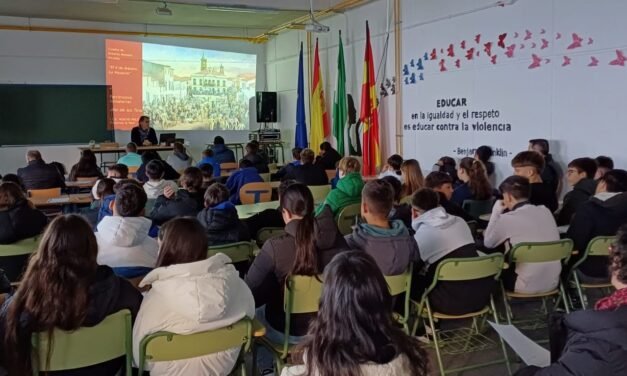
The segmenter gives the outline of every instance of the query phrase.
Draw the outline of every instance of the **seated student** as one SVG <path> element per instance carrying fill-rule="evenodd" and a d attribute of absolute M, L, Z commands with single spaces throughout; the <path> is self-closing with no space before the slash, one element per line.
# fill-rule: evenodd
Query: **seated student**
<path fill-rule="evenodd" d="M 164 189 L 164 194 L 158 197 L 150 214 L 150 217 L 156 225 L 160 225 L 171 219 L 176 217 L 191 216 L 195 217 L 202 209 L 204 205 L 204 201 L 202 189 L 202 182 L 203 184 L 202 174 L 198 168 L 194 167 L 188 167 L 183 173 L 180 179 L 180 184 L 181 188 L 177 190 L 171 188 L 171 187 Z"/>
<path fill-rule="evenodd" d="M 100 222 L 104 217 L 113 215 L 113 211 L 111 206 L 115 199 L 115 194 L 119 188 L 127 184 L 132 184 L 143 189 L 142 184 L 132 179 L 119 179 L 115 182 L 116 179 L 112 179 L 115 183 L 113 187 L 113 192 L 112 194 L 108 192 L 100 195 L 96 192 L 93 197 L 99 196 L 101 201 L 96 224 Z M 98 181 L 96 187 L 100 187 L 100 181 Z"/>
<path fill-rule="evenodd" d="M 520 370 L 516 375 L 525 376 L 586 375 L 624 375 L 626 370 L 627 348 L 627 328 L 625 324 L 627 320 L 627 227 L 623 226 L 617 235 L 617 240 L 610 249 L 609 264 L 609 269 L 611 276 L 611 282 L 615 290 L 611 295 L 600 300 L 596 303 L 594 309 L 575 311 L 551 321 L 550 336 L 552 365 L 544 368 L 529 366 Z"/>
<path fill-rule="evenodd" d="M 214 139 L 213 144 L 211 149 L 213 153 L 213 157 L 219 164 L 223 163 L 236 162 L 235 156 L 233 151 L 227 147 L 226 147 L 224 138 L 220 136 L 216 136 Z"/>
<path fill-rule="evenodd" d="M 326 267 L 319 312 L 310 325 L 307 337 L 298 348 L 297 352 L 303 354 L 304 365 L 284 368 L 282 376 L 313 375 L 325 376 L 338 375 L 386 376 L 399 375 L 427 376 L 429 358 L 418 339 L 404 333 L 397 324 L 392 311 L 392 300 L 386 281 L 372 258 L 363 252 L 351 251 L 339 255 Z"/>
<path fill-rule="evenodd" d="M 401 166 L 403 162 L 403 158 L 397 154 L 393 154 L 388 158 L 387 163 L 382 169 L 381 173 L 378 176 L 379 179 L 383 178 L 387 176 L 392 176 L 396 178 L 402 182 L 402 177 Z"/>
<path fill-rule="evenodd" d="M 155 199 L 164 194 L 164 190 L 168 187 L 172 190 L 176 191 L 178 189 L 178 185 L 174 181 L 162 179 L 165 174 L 164 162 L 157 160 L 151 160 L 146 166 L 145 173 L 149 180 L 144 183 L 143 187 L 147 195 L 147 199 Z"/>
<path fill-rule="evenodd" d="M 204 195 L 204 208 L 198 213 L 197 218 L 204 228 L 208 237 L 210 246 L 224 244 L 233 243 L 241 241 L 249 241 L 251 237 L 245 225 L 239 220 L 237 211 L 233 204 L 229 201 L 229 191 L 225 185 L 219 183 L 215 183 L 208 187 Z"/>
<path fill-rule="evenodd" d="M 106 215 L 111 215 L 108 207 L 109 201 L 106 201 L 105 197 L 111 197 L 115 195 L 114 188 L 116 183 L 113 179 L 107 178 L 98 180 L 94 187 L 96 192 L 92 192 L 93 200 L 89 208 L 84 208 L 80 209 L 80 213 L 84 216 L 95 229 L 99 221 L 101 210 L 103 218 Z"/>
<path fill-rule="evenodd" d="M 242 220 L 246 226 L 252 238 L 256 238 L 258 231 L 263 228 L 266 227 L 282 228 L 286 226 L 282 216 L 282 212 L 280 208 L 268 209 L 262 211 Z M 291 180 L 283 180 L 278 187 L 278 194 L 279 200 L 283 193 L 289 185 L 295 184 L 295 182 Z"/>
<path fill-rule="evenodd" d="M 529 180 L 531 189 L 531 194 L 529 198 L 529 202 L 534 205 L 543 205 L 549 209 L 553 214 L 558 208 L 558 203 L 556 194 L 553 186 L 544 183 L 541 176 L 540 172 L 544 170 L 544 159 L 540 153 L 533 151 L 523 151 L 516 155 L 512 160 L 511 164 L 514 169 L 514 175 L 524 177 Z"/>
<path fill-rule="evenodd" d="M 23 181 L 18 175 L 14 174 L 7 174 L 2 177 L 1 181 L 2 183 L 11 182 L 17 184 L 25 194 L 27 191 Z"/>
<path fill-rule="evenodd" d="M 55 167 L 61 176 L 65 177 L 67 174 L 67 172 L 64 164 L 60 162 L 56 161 L 53 161 L 49 164 Z"/>
<path fill-rule="evenodd" d="M 27 190 L 38 189 L 61 188 L 65 188 L 65 181 L 64 177 L 55 166 L 44 162 L 39 151 L 35 150 L 29 150 L 26 155 L 26 157 L 28 164 L 26 167 L 18 169 L 17 173 L 18 177 L 22 179 Z"/>
<path fill-rule="evenodd" d="M 44 229 L 48 221 L 46 216 L 40 211 L 35 208 L 18 185 L 12 182 L 0 183 L 0 244 L 10 244 L 24 239 L 33 237 L 41 233 Z"/>
<path fill-rule="evenodd" d="M 420 189 L 424 187 L 424 179 L 420 165 L 418 161 L 414 159 L 409 159 L 404 161 L 401 165 L 401 170 L 403 186 L 403 191 L 402 196 L 405 197 L 410 196 L 415 192 Z"/>
<path fill-rule="evenodd" d="M 286 226 L 284 235 L 274 237 L 265 242 L 259 254 L 254 260 L 246 276 L 245 280 L 252 291 L 257 307 L 266 307 L 257 310 L 257 318 L 265 324 L 267 331 L 266 336 L 275 341 L 282 341 L 285 324 L 284 301 L 284 289 L 286 278 L 290 275 L 299 275 L 314 276 L 320 274 L 335 255 L 346 249 L 346 242 L 337 227 L 335 220 L 328 212 L 317 218 L 313 215 L 314 201 L 310 190 L 303 184 L 290 184 L 280 196 L 280 205 Z M 313 314 L 294 314 L 291 320 L 290 337 L 293 342 L 297 342 L 306 334 L 309 323 L 317 315 Z M 267 366 L 262 360 L 262 370 Z"/>
<path fill-rule="evenodd" d="M 397 220 L 401 220 L 412 236 L 413 234 L 413 230 L 411 226 L 412 217 L 411 216 L 411 206 L 407 203 L 401 203 L 402 185 L 400 181 L 396 177 L 390 176 L 386 176 L 381 179 L 389 184 L 393 188 L 394 196 L 394 204 L 389 214 L 388 219 L 391 221 Z"/>
<path fill-rule="evenodd" d="M 218 254 L 207 259 L 208 242 L 203 227 L 194 218 L 177 218 L 168 222 L 160 229 L 159 236 L 160 251 L 156 266 L 140 283 L 140 287 L 151 286 L 150 290 L 146 293 L 133 328 L 133 351 L 135 363 L 139 363 L 139 350 L 141 340 L 151 334 L 162 331 L 180 334 L 189 334 L 221 328 L 234 324 L 245 316 L 253 319 L 255 311 L 254 301 L 251 291 L 238 274 L 226 255 Z M 146 365 L 152 376 L 161 375 L 175 376 L 192 375 L 229 375 L 239 356 L 240 346 L 228 350 L 204 356 L 181 360 L 156 362 L 148 361 Z"/>
<path fill-rule="evenodd" d="M 315 164 L 321 167 L 325 170 L 335 170 L 337 164 L 343 157 L 332 147 L 330 143 L 326 141 L 320 144 L 320 149 L 319 156 L 316 157 Z"/>
<path fill-rule="evenodd" d="M 448 214 L 460 217 L 467 222 L 475 219 L 466 212 L 462 207 L 451 201 L 453 194 L 453 181 L 450 175 L 444 172 L 434 171 L 427 176 L 425 180 L 425 187 L 433 190 L 439 194 L 439 205 L 443 207 Z"/>
<path fill-rule="evenodd" d="M 545 163 L 540 175 L 543 182 L 552 188 L 556 195 L 559 196 L 561 191 L 563 173 L 558 163 L 554 160 L 552 155 L 549 151 L 549 142 L 545 139 L 533 139 L 529 141 L 528 151 L 535 151 L 539 153 L 543 156 Z"/>
<path fill-rule="evenodd" d="M 121 164 L 115 164 L 107 167 L 107 174 L 106 178 L 113 179 L 116 183 L 122 180 L 128 179 L 128 166 Z M 96 190 L 101 180 L 97 180 L 93 186 L 91 192 L 93 197 L 97 197 Z"/>
<path fill-rule="evenodd" d="M 81 151 L 81 157 L 78 163 L 72 166 L 68 177 L 68 181 L 75 181 L 79 178 L 95 178 L 99 179 L 103 177 L 103 175 L 98 165 L 97 160 L 95 154 L 90 150 L 89 149 Z"/>
<path fill-rule="evenodd" d="M 257 150 L 257 152 L 258 156 L 262 159 L 264 164 L 269 164 L 269 158 L 267 154 L 263 148 L 262 149 L 261 145 L 258 140 L 254 139 L 249 142 L 254 145 Z"/>
<path fill-rule="evenodd" d="M 200 169 L 202 165 L 209 164 L 212 168 L 213 173 L 213 177 L 220 177 L 221 175 L 221 169 L 220 165 L 217 161 L 213 156 L 213 152 L 211 149 L 210 149 L 203 150 L 201 159 L 196 166 Z"/>
<path fill-rule="evenodd" d="M 191 157 L 186 153 L 186 149 L 184 145 L 178 141 L 173 144 L 173 154 L 169 155 L 166 161 L 175 171 L 180 172 L 191 166 L 193 161 Z"/>
<path fill-rule="evenodd" d="M 530 202 L 530 197 L 532 188 L 529 180 L 521 176 L 510 176 L 501 183 L 499 190 L 504 198 L 495 203 L 488 226 L 484 232 L 484 247 L 489 248 L 494 248 L 508 242 L 512 247 L 521 242 L 546 242 L 559 240 L 560 236 L 554 219 L 550 211 L 543 205 L 536 206 Z M 561 261 L 556 261 L 538 263 L 517 263 L 515 268 L 506 269 L 502 276 L 505 288 L 509 291 L 532 294 L 550 291 L 557 287 L 561 270 Z"/>
<path fill-rule="evenodd" d="M 597 165 L 597 170 L 594 178 L 595 180 L 599 180 L 603 175 L 609 171 L 614 169 L 614 164 L 613 160 L 609 157 L 605 156 L 598 156 L 595 160 L 595 161 Z"/>
<path fill-rule="evenodd" d="M 589 243 L 595 236 L 613 236 L 621 225 L 627 222 L 627 171 L 618 169 L 607 172 L 598 182 L 595 195 L 579 207 L 572 220 L 566 236 L 574 241 L 574 248 L 580 252 L 572 257 L 569 263 L 572 265 L 581 258 Z M 590 279 L 585 277 L 607 279 L 607 258 L 598 256 L 593 256 L 587 258 L 578 268 L 581 279 Z"/>
<path fill-rule="evenodd" d="M 147 182 L 149 179 L 145 173 L 146 166 L 150 161 L 155 160 L 161 161 L 164 165 L 164 174 L 163 178 L 166 180 L 176 180 L 180 178 L 180 174 L 164 161 L 162 159 L 158 153 L 154 151 L 147 151 L 142 154 L 142 164 L 138 169 L 136 175 L 137 180 L 143 183 Z"/>
<path fill-rule="evenodd" d="M 100 251 L 98 255 L 98 264 L 112 267 L 117 274 L 124 277 L 131 278 L 147 274 L 156 264 L 158 249 L 157 242 L 148 236 L 152 223 L 150 219 L 144 217 L 144 213 L 147 197 L 141 186 L 134 184 L 129 181 L 122 181 L 115 186 L 115 200 L 109 204 L 114 215 L 103 217 L 97 227 L 96 237 Z"/>
<path fill-rule="evenodd" d="M 495 166 L 493 162 L 490 160 L 493 155 L 493 150 L 490 146 L 484 145 L 477 148 L 474 155 L 474 159 L 481 161 L 484 164 L 488 178 L 488 180 L 493 187 L 496 183 Z"/>
<path fill-rule="evenodd" d="M 414 237 L 418 245 L 420 258 L 425 264 L 426 273 L 421 273 L 420 268 L 415 268 L 412 281 L 412 299 L 420 301 L 425 290 L 432 283 L 437 267 L 441 261 L 451 258 L 470 258 L 478 256 L 474 239 L 468 226 L 463 219 L 449 214 L 439 204 L 439 196 L 436 192 L 428 188 L 422 188 L 412 196 L 412 225 L 415 231 Z M 489 296 L 496 282 L 490 277 L 471 281 L 455 282 L 440 282 L 436 288 L 430 293 L 430 302 L 433 309 L 439 312 L 447 314 L 463 314 L 476 311 L 486 306 L 489 301 Z"/>
<path fill-rule="evenodd" d="M 246 159 L 242 159 L 239 163 L 239 170 L 234 171 L 227 180 L 226 185 L 230 193 L 230 201 L 235 205 L 241 204 L 239 193 L 240 189 L 246 184 L 256 182 L 263 182 L 263 180 L 256 169 L 250 161 Z"/>
<path fill-rule="evenodd" d="M 222 181 L 222 179 L 220 178 L 214 178 L 213 168 L 211 164 L 202 164 L 198 167 L 201 172 L 203 178 L 202 191 L 205 191 L 208 187 L 214 183 L 218 183 Z"/>
<path fill-rule="evenodd" d="M 457 173 L 458 177 L 463 183 L 456 188 L 453 193 L 450 200 L 454 203 L 460 206 L 467 200 L 475 200 L 482 201 L 492 199 L 492 187 L 489 182 L 485 167 L 481 161 L 469 157 L 465 157 L 460 161 Z"/>
<path fill-rule="evenodd" d="M 295 166 L 287 173 L 286 178 L 310 186 L 329 185 L 328 177 L 324 169 L 317 165 L 313 164 L 315 155 L 312 149 L 304 149 L 301 154 L 301 165 Z"/>
<path fill-rule="evenodd" d="M 126 154 L 118 159 L 117 163 L 125 165 L 128 167 L 138 167 L 142 164 L 142 160 L 141 155 L 137 153 L 137 144 L 131 142 L 126 145 Z"/>
<path fill-rule="evenodd" d="M 286 179 L 295 166 L 299 166 L 301 163 L 301 153 L 303 149 L 298 147 L 292 148 L 292 153 L 293 161 L 289 163 L 284 166 L 278 171 L 271 176 L 273 180 L 281 180 Z"/>
<path fill-rule="evenodd" d="M 563 200 L 563 204 L 556 216 L 558 226 L 569 225 L 575 213 L 581 205 L 587 201 L 595 194 L 597 183 L 594 178 L 597 168 L 596 162 L 590 158 L 578 158 L 573 160 L 568 164 L 567 175 L 567 181 L 572 190 L 565 195 Z"/>
<path fill-rule="evenodd" d="M 340 160 L 338 167 L 340 178 L 335 189 L 331 190 L 325 199 L 324 203 L 317 208 L 316 212 L 316 216 L 320 215 L 328 206 L 333 216 L 337 215 L 344 207 L 361 202 L 361 192 L 364 185 L 360 171 L 361 167 L 360 163 L 355 157 L 345 157 Z"/>
<path fill-rule="evenodd" d="M 447 174 L 452 178 L 453 182 L 453 188 L 455 188 L 463 183 L 459 179 L 457 173 L 457 164 L 455 159 L 449 156 L 442 156 L 438 161 L 434 167 L 432 171 L 443 172 Z"/>
<path fill-rule="evenodd" d="M 267 160 L 260 155 L 259 152 L 258 144 L 252 143 L 253 142 L 246 144 L 246 154 L 243 159 L 250 161 L 253 166 L 257 171 L 259 173 L 268 173 L 269 171 Z"/>
<path fill-rule="evenodd" d="M 16 293 L 8 298 L 0 310 L 0 342 L 3 364 L 11 375 L 33 375 L 31 355 L 36 352 L 33 347 L 32 336 L 35 332 L 48 332 L 58 328 L 67 331 L 73 331 L 82 327 L 92 327 L 99 324 L 107 316 L 123 309 L 130 310 L 133 320 L 136 316 L 142 300 L 142 294 L 126 280 L 116 277 L 109 266 L 100 265 L 97 261 L 98 245 L 90 226 L 82 217 L 75 215 L 58 216 L 51 222 L 43 236 L 37 252 L 30 258 L 28 267 Z M 52 372 L 49 374 L 78 375 L 113 375 L 124 366 L 124 356 L 97 365 L 68 371 Z M 43 353 L 47 353 L 50 349 L 44 348 Z"/>
<path fill-rule="evenodd" d="M 401 220 L 389 221 L 388 216 L 394 204 L 394 192 L 392 186 L 383 180 L 378 179 L 367 182 L 362 190 L 361 215 L 366 222 L 358 225 L 354 228 L 353 233 L 346 236 L 345 238 L 349 248 L 364 251 L 374 258 L 383 275 L 396 275 L 404 273 L 411 263 L 419 259 L 417 244 Z"/>

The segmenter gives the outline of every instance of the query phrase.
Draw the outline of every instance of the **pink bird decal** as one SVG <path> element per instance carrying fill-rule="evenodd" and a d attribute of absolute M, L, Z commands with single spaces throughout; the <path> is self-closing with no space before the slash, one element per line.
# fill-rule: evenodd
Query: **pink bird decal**
<path fill-rule="evenodd" d="M 599 61 L 596 57 L 592 56 L 591 57 L 591 62 L 586 66 L 590 67 L 594 67 L 598 66 Z"/>
<path fill-rule="evenodd" d="M 593 42 L 593 38 L 589 37 L 588 40 L 587 44 L 589 45 L 593 44 L 594 40 Z"/>
<path fill-rule="evenodd" d="M 430 60 L 436 60 L 437 58 L 437 52 L 435 48 L 434 47 L 430 55 Z"/>
<path fill-rule="evenodd" d="M 461 49 L 464 49 L 465 51 L 466 47 L 466 42 L 464 39 L 460 44 Z"/>
<path fill-rule="evenodd" d="M 502 33 L 504 34 L 500 34 L 498 38 L 498 41 L 497 45 L 501 48 L 505 48 L 505 39 L 507 35 L 507 33 Z"/>
<path fill-rule="evenodd" d="M 534 42 L 532 42 L 531 48 L 534 49 L 532 48 L 536 48 L 536 43 Z"/>
<path fill-rule="evenodd" d="M 541 35 L 542 33 L 542 35 L 546 33 L 546 31 L 543 27 L 540 32 Z"/>
<path fill-rule="evenodd" d="M 472 60 L 474 56 L 474 52 L 475 50 L 474 48 L 470 48 L 467 52 L 465 58 L 466 56 L 467 60 Z"/>
<path fill-rule="evenodd" d="M 616 50 L 616 54 L 617 58 L 609 63 L 609 65 L 618 66 L 625 66 L 625 61 L 626 63 L 627 59 L 624 54 L 621 50 Z"/>
<path fill-rule="evenodd" d="M 527 31 L 526 29 L 525 34 L 524 40 L 528 40 L 532 38 L 532 34 L 528 29 Z"/>
<path fill-rule="evenodd" d="M 439 63 L 440 68 L 440 72 L 448 71 L 447 70 L 447 68 L 445 66 L 445 60 L 443 59 L 441 59 Z"/>
<path fill-rule="evenodd" d="M 442 55 L 444 52 L 444 51 L 441 47 L 440 52 Z"/>
<path fill-rule="evenodd" d="M 492 55 L 491 49 L 492 47 L 492 42 L 488 42 L 484 44 L 484 50 L 487 55 L 490 56 Z"/>
<path fill-rule="evenodd" d="M 451 57 L 455 57 L 454 50 L 453 44 L 450 44 L 447 50 L 447 56 Z"/>
<path fill-rule="evenodd" d="M 562 35 L 562 34 L 558 32 L 556 35 L 556 38 L 554 39 L 558 40 L 561 39 Z"/>
<path fill-rule="evenodd" d="M 496 63 L 497 55 L 493 55 L 491 58 L 491 62 L 494 66 Z"/>
<path fill-rule="evenodd" d="M 519 34 L 520 33 L 516 32 L 514 34 L 514 38 L 518 38 Z"/>
<path fill-rule="evenodd" d="M 582 46 L 581 42 L 584 40 L 580 37 L 579 37 L 577 33 L 572 33 L 572 43 L 566 48 L 569 49 L 573 49 L 581 47 Z"/>
<path fill-rule="evenodd" d="M 475 41 L 478 45 L 480 43 L 481 35 L 482 34 L 477 34 L 475 37 Z"/>
<path fill-rule="evenodd" d="M 543 49 L 548 48 L 549 44 L 549 43 L 546 39 L 542 38 L 541 40 L 542 44 L 540 49 Z"/>
<path fill-rule="evenodd" d="M 461 64 L 460 58 L 459 60 L 458 58 L 455 62 L 455 66 L 458 68 L 460 68 Z"/>
<path fill-rule="evenodd" d="M 563 56 L 563 61 L 561 66 L 564 67 L 571 64 L 571 58 L 570 58 L 567 56 Z"/>
<path fill-rule="evenodd" d="M 476 54 L 477 57 L 481 56 L 480 55 L 480 51 L 477 51 Z"/>
<path fill-rule="evenodd" d="M 511 44 L 513 45 L 508 46 L 506 50 L 505 54 L 508 58 L 512 58 L 514 57 L 514 53 L 516 46 L 516 44 Z"/>
<path fill-rule="evenodd" d="M 520 44 L 519 50 L 520 49 L 524 49 L 525 48 L 525 44 Z"/>
<path fill-rule="evenodd" d="M 542 58 L 536 55 L 537 54 L 532 54 L 532 62 L 528 67 L 528 69 L 533 69 L 538 68 L 541 66 Z"/>

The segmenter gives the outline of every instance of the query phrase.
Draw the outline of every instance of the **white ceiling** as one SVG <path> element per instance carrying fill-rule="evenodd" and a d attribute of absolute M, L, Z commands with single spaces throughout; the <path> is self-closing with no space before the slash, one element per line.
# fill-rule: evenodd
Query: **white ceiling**
<path fill-rule="evenodd" d="M 194 26 L 230 27 L 256 29 L 268 29 L 306 14 L 309 8 L 309 0 L 177 0 L 167 1 L 168 7 L 173 11 L 173 16 L 160 16 L 155 13 L 155 8 L 163 6 L 163 2 L 154 0 L 0 0 L 0 16 L 64 19 L 87 21 Z M 241 6 L 271 8 L 277 11 L 269 13 L 265 12 L 250 13 L 226 11 L 211 11 L 206 9 L 206 4 L 228 6 Z M 325 9 L 339 2 L 339 0 L 313 0 L 315 10 Z"/>

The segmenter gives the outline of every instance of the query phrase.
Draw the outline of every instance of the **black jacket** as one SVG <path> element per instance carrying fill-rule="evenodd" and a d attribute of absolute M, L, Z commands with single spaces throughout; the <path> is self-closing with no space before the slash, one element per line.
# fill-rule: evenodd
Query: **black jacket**
<path fill-rule="evenodd" d="M 203 194 L 199 192 L 195 193 L 190 192 L 184 189 L 179 189 L 173 199 L 168 199 L 162 195 L 157 198 L 154 206 L 150 214 L 150 217 L 156 225 L 161 225 L 171 219 L 178 217 L 191 216 L 196 217 L 203 208 L 204 204 Z"/>
<path fill-rule="evenodd" d="M 17 174 L 23 181 L 27 190 L 36 189 L 65 188 L 65 179 L 54 165 L 47 164 L 42 160 L 31 160 L 26 167 L 18 169 Z"/>
<path fill-rule="evenodd" d="M 580 206 L 587 201 L 595 194 L 597 183 L 594 179 L 583 179 L 574 186 L 572 190 L 565 195 L 563 201 L 563 205 L 556 217 L 557 226 L 561 226 L 570 224 L 573 216 Z"/>
<path fill-rule="evenodd" d="M 107 316 L 123 309 L 129 309 L 131 313 L 133 322 L 136 317 L 140 307 L 142 299 L 142 294 L 127 281 L 116 276 L 108 266 L 98 266 L 94 281 L 89 288 L 88 299 L 88 307 L 86 317 L 81 327 L 91 327 L 97 325 Z M 98 376 L 113 375 L 124 365 L 124 358 L 119 358 L 93 366 L 67 371 L 49 372 L 50 375 L 79 376 Z M 0 311 L 0 336 L 4 338 L 6 315 L 8 309 L 13 299 L 12 295 L 5 302 Z M 23 315 L 23 324 L 28 325 L 28 315 Z"/>
<path fill-rule="evenodd" d="M 267 161 L 263 156 L 257 153 L 258 154 L 249 154 L 245 155 L 243 159 L 249 160 L 257 170 L 258 173 L 268 173 L 269 169 Z"/>
<path fill-rule="evenodd" d="M 0 211 L 0 244 L 10 244 L 28 238 L 33 237 L 43 232 L 48 220 L 46 216 L 40 211 L 31 207 L 27 201 L 18 201 L 14 206 L 4 211 Z"/>
<path fill-rule="evenodd" d="M 132 129 L 131 134 L 131 141 L 134 143 L 139 147 L 143 146 L 142 140 L 141 139 L 140 128 L 141 127 L 137 126 Z M 159 142 L 155 131 L 153 128 L 149 128 L 148 140 L 154 145 L 158 145 Z"/>
<path fill-rule="evenodd" d="M 445 195 L 441 192 L 438 192 L 440 200 L 440 204 L 445 210 L 448 214 L 460 217 L 466 221 L 466 222 L 471 221 L 476 219 L 466 212 L 462 207 L 455 203 L 447 199 Z"/>
<path fill-rule="evenodd" d="M 285 327 L 284 298 L 284 282 L 294 264 L 296 244 L 295 236 L 299 220 L 293 220 L 287 224 L 285 228 L 286 234 L 274 237 L 266 241 L 260 252 L 251 265 L 245 280 L 253 293 L 257 307 L 266 305 L 265 312 L 267 320 L 274 329 L 283 331 Z M 347 249 L 347 244 L 338 229 L 331 211 L 327 209 L 315 219 L 314 236 L 318 253 L 320 273 L 336 254 Z M 292 316 L 290 335 L 301 336 L 307 333 L 309 323 L 316 314 L 296 314 Z"/>
<path fill-rule="evenodd" d="M 331 149 L 325 152 L 324 156 L 317 156 L 315 164 L 322 167 L 325 170 L 335 170 L 337 163 L 342 157 L 336 150 L 331 148 Z"/>
<path fill-rule="evenodd" d="M 94 178 L 103 179 L 103 174 L 98 166 L 93 166 L 89 170 L 81 171 L 78 170 L 78 164 L 75 164 L 71 169 L 67 179 L 70 181 L 75 181 L 79 178 Z"/>
<path fill-rule="evenodd" d="M 304 164 L 299 166 L 294 166 L 289 172 L 286 177 L 286 179 L 291 179 L 303 184 L 311 186 L 327 185 L 329 184 L 328 177 L 325 170 L 320 167 L 320 166 L 312 164 Z"/>
<path fill-rule="evenodd" d="M 249 241 L 251 237 L 245 225 L 239 220 L 236 208 L 229 202 L 225 202 L 213 208 L 206 208 L 197 214 L 197 218 L 206 229 L 207 234 L 210 246 L 233 243 L 241 241 Z"/>
<path fill-rule="evenodd" d="M 556 211 L 559 206 L 556 193 L 554 188 L 550 184 L 546 182 L 540 183 L 530 183 L 531 191 L 529 202 L 534 205 L 543 205 L 549 209 L 552 213 Z"/>
<path fill-rule="evenodd" d="M 411 235 L 413 236 L 415 232 L 411 225 L 412 219 L 411 205 L 407 204 L 400 204 L 394 206 L 390 212 L 388 218 L 390 220 L 402 220 Z"/>
<path fill-rule="evenodd" d="M 558 359 L 548 367 L 540 369 L 533 367 L 524 368 L 516 375 L 553 376 L 587 376 L 594 375 L 612 376 L 627 375 L 627 306 L 623 306 L 613 311 L 601 311 L 587 310 L 573 312 L 556 321 L 551 336 L 552 358 Z M 555 347 L 553 343 L 565 343 L 561 349 Z"/>
<path fill-rule="evenodd" d="M 174 168 L 164 161 L 161 161 L 164 167 L 164 174 L 163 179 L 168 180 L 178 180 L 180 177 L 180 175 Z M 142 163 L 136 172 L 136 176 L 139 181 L 143 183 L 147 182 L 149 179 L 145 171 L 146 167 L 146 163 Z"/>
<path fill-rule="evenodd" d="M 574 215 L 566 237 L 573 239 L 575 249 L 581 252 L 570 261 L 574 262 L 581 257 L 591 239 L 597 236 L 614 236 L 621 225 L 627 222 L 627 193 L 621 193 L 605 201 L 602 201 L 595 197 L 582 204 Z M 608 261 L 607 257 L 597 256 L 587 258 L 579 268 L 581 272 L 588 276 L 601 278 L 608 276 Z"/>
<path fill-rule="evenodd" d="M 562 175 L 561 169 L 558 164 L 553 158 L 550 153 L 545 156 L 545 167 L 542 172 L 541 175 L 542 180 L 553 190 L 553 192 L 557 193 L 557 189 L 559 185 Z"/>

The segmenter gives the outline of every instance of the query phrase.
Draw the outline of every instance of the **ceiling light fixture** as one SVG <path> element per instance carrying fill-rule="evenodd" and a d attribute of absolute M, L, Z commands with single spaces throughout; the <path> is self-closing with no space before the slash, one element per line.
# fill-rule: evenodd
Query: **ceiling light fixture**
<path fill-rule="evenodd" d="M 167 2 L 163 2 L 163 7 L 158 7 L 155 9 L 155 13 L 160 16 L 172 16 L 173 13 L 172 10 L 167 7 Z"/>
<path fill-rule="evenodd" d="M 280 10 L 275 8 L 263 7 L 252 7 L 245 5 L 233 5 L 229 6 L 214 4 L 207 4 L 205 8 L 208 11 L 226 12 L 249 13 L 277 14 L 279 14 Z"/>

